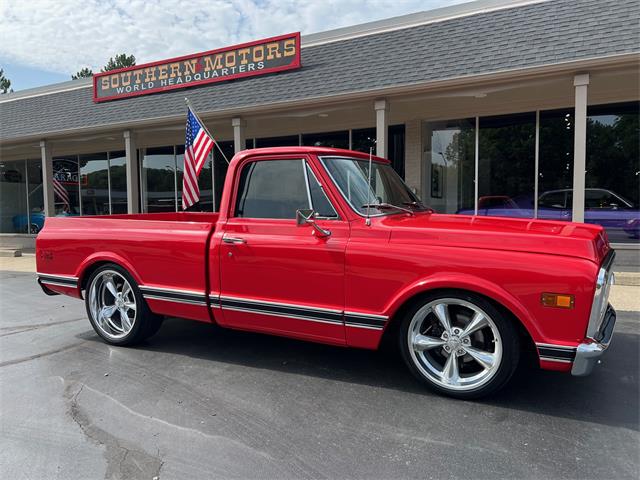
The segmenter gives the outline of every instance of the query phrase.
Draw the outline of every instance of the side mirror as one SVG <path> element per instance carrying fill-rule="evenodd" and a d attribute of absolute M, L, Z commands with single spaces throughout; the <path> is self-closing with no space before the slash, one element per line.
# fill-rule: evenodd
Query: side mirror
<path fill-rule="evenodd" d="M 317 224 L 314 218 L 316 212 L 311 209 L 300 209 L 296 211 L 296 222 L 297 226 L 302 226 L 309 225 L 313 227 L 315 231 L 316 236 L 323 238 L 329 237 L 331 235 L 331 231 L 324 229 Z"/>

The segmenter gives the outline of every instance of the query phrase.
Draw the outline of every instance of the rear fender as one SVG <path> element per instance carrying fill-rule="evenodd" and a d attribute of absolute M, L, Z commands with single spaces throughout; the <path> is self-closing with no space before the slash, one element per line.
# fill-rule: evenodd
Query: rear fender
<path fill-rule="evenodd" d="M 391 301 L 386 308 L 385 314 L 391 319 L 405 303 L 417 295 L 438 289 L 459 289 L 481 294 L 497 302 L 514 314 L 535 341 L 541 337 L 534 320 L 518 299 L 498 285 L 482 278 L 472 275 L 457 273 L 442 273 L 418 280 L 399 292 Z"/>
<path fill-rule="evenodd" d="M 123 257 L 112 252 L 96 252 L 86 258 L 79 266 L 76 275 L 78 278 L 78 289 L 81 290 L 83 284 L 86 280 L 85 274 L 91 269 L 91 267 L 97 263 L 102 263 L 107 262 L 117 264 L 126 270 L 133 278 L 138 285 L 144 284 L 143 283 L 140 276 L 131 263 Z"/>

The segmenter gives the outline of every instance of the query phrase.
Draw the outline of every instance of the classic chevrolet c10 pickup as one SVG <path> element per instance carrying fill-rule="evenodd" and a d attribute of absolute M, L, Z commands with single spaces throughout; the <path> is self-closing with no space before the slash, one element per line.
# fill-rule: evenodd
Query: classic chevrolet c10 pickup
<path fill-rule="evenodd" d="M 46 294 L 66 294 L 85 300 L 88 317 L 96 333 L 111 345 L 130 345 L 148 338 L 160 328 L 162 317 L 171 316 L 218 324 L 222 327 L 273 334 L 341 346 L 377 349 L 382 341 L 396 343 L 410 371 L 423 383 L 441 393 L 460 398 L 476 398 L 496 391 L 508 382 L 524 353 L 531 353 L 541 368 L 587 376 L 611 341 L 616 315 L 608 300 L 614 254 L 603 229 L 594 225 L 554 221 L 437 214 L 422 204 L 391 167 L 387 160 L 356 152 L 320 147 L 285 147 L 241 151 L 231 161 L 218 214 L 192 212 L 57 218 L 48 218 L 36 241 L 38 281 Z"/>

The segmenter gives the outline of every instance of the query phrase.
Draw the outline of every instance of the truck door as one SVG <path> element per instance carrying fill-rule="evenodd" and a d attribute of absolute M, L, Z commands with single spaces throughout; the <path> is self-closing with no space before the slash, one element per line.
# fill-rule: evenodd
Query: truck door
<path fill-rule="evenodd" d="M 338 215 L 323 189 L 307 158 L 278 156 L 278 158 L 259 158 L 239 166 L 240 172 L 229 218 L 225 226 L 220 251 L 220 304 L 222 311 L 221 324 L 236 328 L 280 334 L 306 339 L 341 344 L 346 343 L 343 319 L 345 251 L 349 233 L 349 224 Z M 332 233 L 322 239 L 310 225 L 297 226 L 296 221 L 296 210 L 311 208 L 317 212 L 316 223 Z"/>

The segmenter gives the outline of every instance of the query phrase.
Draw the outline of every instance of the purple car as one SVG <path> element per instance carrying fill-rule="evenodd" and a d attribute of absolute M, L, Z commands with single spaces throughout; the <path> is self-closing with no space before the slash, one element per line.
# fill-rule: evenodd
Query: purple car
<path fill-rule="evenodd" d="M 624 232 L 631 238 L 640 238 L 640 210 L 633 203 L 612 191 L 600 188 L 587 188 L 585 192 L 585 222 L 601 225 L 611 233 L 615 231 Z M 512 199 L 511 197 L 497 195 L 480 197 L 478 205 L 478 214 L 482 215 L 530 218 L 534 216 L 533 200 L 531 196 L 523 196 Z M 563 220 L 570 221 L 572 217 L 572 201 L 573 193 L 571 189 L 549 190 L 540 194 L 538 201 L 538 218 L 552 220 Z M 473 209 L 461 209 L 456 213 L 473 215 Z"/>

